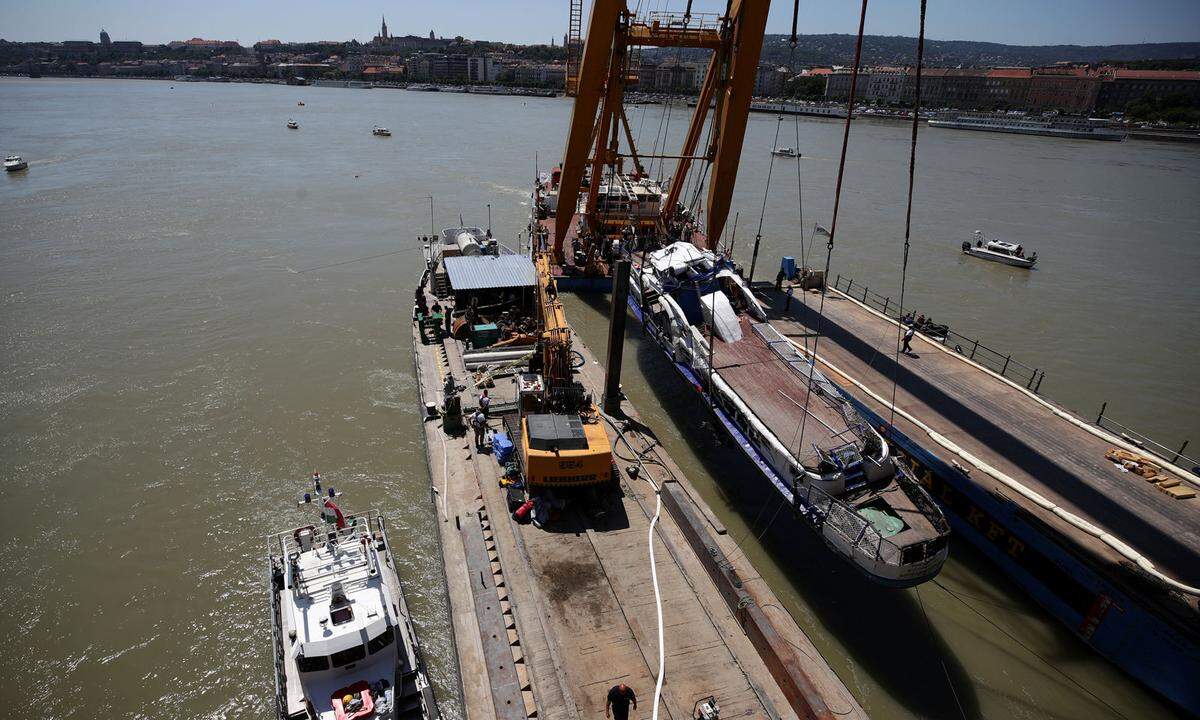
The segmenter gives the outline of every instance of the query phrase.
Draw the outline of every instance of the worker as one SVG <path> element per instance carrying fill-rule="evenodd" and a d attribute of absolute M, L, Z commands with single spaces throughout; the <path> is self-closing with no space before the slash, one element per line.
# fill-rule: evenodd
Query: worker
<path fill-rule="evenodd" d="M 782 285 L 786 277 L 786 273 L 781 269 L 778 273 L 775 280 L 775 290 L 778 292 L 782 291 Z"/>
<path fill-rule="evenodd" d="M 784 308 L 785 312 L 789 311 L 793 295 L 794 286 L 790 284 L 787 288 L 786 293 L 785 306 Z"/>
<path fill-rule="evenodd" d="M 901 351 L 905 354 L 911 354 L 911 341 L 915 334 L 915 329 L 911 326 L 906 328 L 904 333 Z"/>
<path fill-rule="evenodd" d="M 490 399 L 488 394 L 488 390 L 484 388 L 479 399 L 479 408 L 486 419 L 489 415 Z"/>
<path fill-rule="evenodd" d="M 607 695 L 605 713 L 606 718 L 610 717 L 610 709 L 615 720 L 628 720 L 630 702 L 637 710 L 637 699 L 633 689 L 623 683 L 611 687 Z"/>
<path fill-rule="evenodd" d="M 483 449 L 484 445 L 485 434 L 487 429 L 487 419 L 481 411 L 477 410 L 472 416 L 469 423 L 474 431 L 475 446 L 477 450 Z"/>
<path fill-rule="evenodd" d="M 451 337 L 453 326 L 453 315 L 451 310 L 448 307 L 444 312 L 445 333 L 446 337 Z"/>

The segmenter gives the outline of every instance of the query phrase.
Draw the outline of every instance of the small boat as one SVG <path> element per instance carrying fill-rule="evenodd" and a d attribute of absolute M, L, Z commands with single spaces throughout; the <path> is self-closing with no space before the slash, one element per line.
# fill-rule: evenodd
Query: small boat
<path fill-rule="evenodd" d="M 20 155 L 12 155 L 5 158 L 4 167 L 6 171 L 11 172 L 21 171 L 28 168 L 28 164 Z"/>
<path fill-rule="evenodd" d="M 998 240 L 988 240 L 983 236 L 982 231 L 976 230 L 974 234 L 976 238 L 975 246 L 965 240 L 961 245 L 962 253 L 975 257 L 1023 268 L 1032 268 L 1037 261 L 1037 252 L 1026 257 L 1023 246 Z"/>
<path fill-rule="evenodd" d="M 305 103 L 302 101 L 298 101 L 297 104 L 297 106 L 301 107 L 305 106 Z"/>
<path fill-rule="evenodd" d="M 290 119 L 287 123 L 287 127 L 290 129 L 299 129 L 299 122 Z"/>
<path fill-rule="evenodd" d="M 783 147 L 781 148 L 776 148 L 771 151 L 771 154 L 778 156 L 796 158 L 802 155 L 795 149 L 788 147 Z"/>
<path fill-rule="evenodd" d="M 373 135 L 378 136 L 391 137 L 391 131 L 385 127 L 375 126 L 372 131 Z"/>
<path fill-rule="evenodd" d="M 305 493 L 300 504 L 315 508 L 317 516 L 312 522 L 268 537 L 268 554 L 277 719 L 282 720 L 437 720 L 439 713 L 408 610 L 383 517 L 375 512 L 345 514 L 334 501 L 338 495 L 332 487 L 323 491 L 320 473 L 312 474 L 313 494 Z"/>

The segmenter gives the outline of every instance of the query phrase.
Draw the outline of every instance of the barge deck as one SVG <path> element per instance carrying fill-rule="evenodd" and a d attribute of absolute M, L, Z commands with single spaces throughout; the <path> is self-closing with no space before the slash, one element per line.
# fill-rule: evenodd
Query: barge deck
<path fill-rule="evenodd" d="M 627 473 L 635 453 L 643 455 L 661 491 L 663 509 L 654 534 L 657 573 L 663 600 L 666 663 L 662 718 L 693 718 L 696 701 L 715 695 L 723 716 L 778 718 L 866 718 L 864 711 L 736 547 L 626 400 L 617 418 L 625 428 L 605 427 L 616 451 L 622 494 L 601 519 L 569 508 L 561 520 L 545 529 L 512 521 L 501 480 L 502 470 L 487 449 L 477 451 L 468 437 L 447 435 L 438 417 L 426 417 L 424 431 L 467 720 L 600 717 L 608 687 L 623 681 L 635 689 L 648 717 L 653 696 L 658 651 L 656 611 L 646 540 L 655 510 L 655 493 L 643 479 L 632 480 Z M 468 377 L 459 342 L 414 326 L 414 353 L 421 404 L 439 401 L 447 372 L 461 382 Z M 490 428 L 498 431 L 517 394 L 509 378 L 499 377 L 490 391 Z M 585 359 L 577 379 L 598 396 L 604 371 L 578 337 L 573 344 Z M 465 414 L 475 409 L 478 393 L 470 384 L 461 394 Z"/>
<path fill-rule="evenodd" d="M 1137 449 L 1121 439 L 922 334 L 914 337 L 913 350 L 895 365 L 896 321 L 838 290 L 828 290 L 822 318 L 817 311 L 820 293 L 796 294 L 785 313 L 785 295 L 762 282 L 754 290 L 767 300 L 770 324 L 801 347 L 813 348 L 813 334 L 820 333 L 817 355 L 824 372 L 844 389 L 859 410 L 879 426 L 891 421 L 890 400 L 896 379 L 896 416 L 888 435 L 924 484 L 949 512 L 957 535 L 970 539 L 1087 643 L 1145 683 L 1192 712 L 1200 712 L 1200 694 L 1193 681 L 1200 673 L 1200 604 L 1194 591 L 1172 585 L 1200 586 L 1200 499 L 1168 495 L 1167 487 L 1195 490 L 1199 479 L 1189 471 L 1159 460 L 1166 482 L 1155 483 L 1115 465 L 1105 455 L 1113 448 Z M 1161 576 L 1138 564 L 1137 553 L 1149 561 Z"/>

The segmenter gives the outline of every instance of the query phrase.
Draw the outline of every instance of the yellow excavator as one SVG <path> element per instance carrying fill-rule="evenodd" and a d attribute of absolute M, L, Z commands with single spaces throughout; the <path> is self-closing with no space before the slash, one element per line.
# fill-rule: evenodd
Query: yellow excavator
<path fill-rule="evenodd" d="M 521 397 L 520 429 L 526 486 L 531 490 L 602 485 L 611 482 L 613 464 L 611 443 L 602 425 L 598 409 L 585 389 L 572 378 L 571 334 L 551 271 L 551 255 L 547 252 L 537 254 L 534 259 L 537 275 L 538 312 L 541 329 L 540 348 L 541 381 L 522 388 Z"/>

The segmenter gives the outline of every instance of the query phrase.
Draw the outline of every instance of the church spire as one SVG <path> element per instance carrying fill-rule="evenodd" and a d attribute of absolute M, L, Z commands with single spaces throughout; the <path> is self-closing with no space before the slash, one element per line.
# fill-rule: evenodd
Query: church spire
<path fill-rule="evenodd" d="M 385 40 L 389 38 L 385 17 L 381 13 L 381 30 L 380 37 Z"/>

